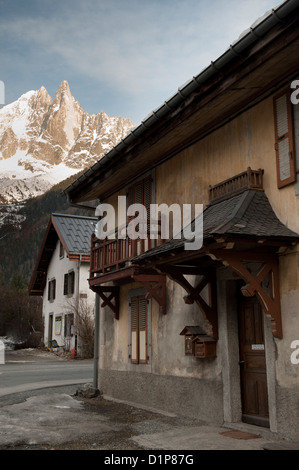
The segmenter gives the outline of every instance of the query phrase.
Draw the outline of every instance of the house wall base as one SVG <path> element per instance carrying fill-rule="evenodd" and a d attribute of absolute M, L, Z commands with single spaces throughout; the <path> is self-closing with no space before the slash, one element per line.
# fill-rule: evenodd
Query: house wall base
<path fill-rule="evenodd" d="M 99 372 L 99 388 L 103 394 L 116 399 L 133 402 L 140 405 L 159 409 L 164 411 L 202 420 L 214 424 L 223 424 L 223 392 L 222 383 L 218 381 L 212 381 L 200 379 L 172 376 L 164 376 L 147 373 L 133 372 L 114 370 L 107 370 L 101 369 Z"/>
<path fill-rule="evenodd" d="M 298 388 L 286 388 L 279 386 L 276 389 L 277 401 L 279 405 L 279 413 L 277 417 L 279 437 L 280 435 L 282 439 L 293 440 L 298 441 L 299 437 L 299 392 Z"/>

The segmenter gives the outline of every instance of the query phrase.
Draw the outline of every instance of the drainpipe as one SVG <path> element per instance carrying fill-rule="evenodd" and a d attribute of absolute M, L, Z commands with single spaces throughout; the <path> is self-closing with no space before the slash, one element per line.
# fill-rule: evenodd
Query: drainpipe
<path fill-rule="evenodd" d="M 99 296 L 96 292 L 95 301 L 95 322 L 94 329 L 95 327 L 94 338 L 94 368 L 93 385 L 96 390 L 98 387 L 98 376 L 99 354 L 99 338 L 100 310 Z"/>
<path fill-rule="evenodd" d="M 80 255 L 77 268 L 77 279 L 78 277 L 77 284 L 77 314 L 81 314 L 79 313 L 80 305 L 80 271 L 82 263 L 82 256 L 80 253 Z M 77 325 L 78 324 L 74 325 L 75 329 L 75 347 L 76 357 L 77 355 L 77 347 L 78 347 L 77 343 L 78 339 Z M 76 322 L 77 324 L 77 320 L 76 318 Z"/>

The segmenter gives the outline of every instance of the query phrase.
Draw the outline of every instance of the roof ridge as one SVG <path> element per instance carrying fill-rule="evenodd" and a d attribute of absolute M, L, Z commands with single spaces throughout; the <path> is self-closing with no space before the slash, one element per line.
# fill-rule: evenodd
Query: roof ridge
<path fill-rule="evenodd" d="M 221 230 L 223 231 L 227 230 L 230 226 L 233 226 L 236 222 L 242 218 L 248 207 L 252 201 L 257 191 L 255 190 L 251 190 L 247 189 L 247 190 L 242 193 L 241 193 L 233 197 L 240 197 L 240 201 L 239 202 L 234 209 L 228 221 L 225 222 L 216 227 L 213 231 L 213 233 L 216 233 Z M 226 201 L 228 200 L 227 198 Z"/>
<path fill-rule="evenodd" d="M 50 215 L 55 216 L 63 217 L 74 218 L 88 219 L 93 220 L 98 220 L 98 218 L 94 216 L 92 216 L 76 215 L 61 213 L 53 213 Z"/>

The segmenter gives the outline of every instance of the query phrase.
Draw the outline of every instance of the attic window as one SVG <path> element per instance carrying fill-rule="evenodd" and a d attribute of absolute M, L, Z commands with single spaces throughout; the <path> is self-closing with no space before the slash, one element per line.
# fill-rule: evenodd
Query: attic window
<path fill-rule="evenodd" d="M 62 258 L 64 257 L 64 248 L 62 243 L 60 241 L 59 252 L 59 257 Z"/>

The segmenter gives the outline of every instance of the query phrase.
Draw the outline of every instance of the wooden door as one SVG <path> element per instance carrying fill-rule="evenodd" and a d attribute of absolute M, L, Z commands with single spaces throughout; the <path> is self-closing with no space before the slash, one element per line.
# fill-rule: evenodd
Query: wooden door
<path fill-rule="evenodd" d="M 267 379 L 263 319 L 263 313 L 257 298 L 243 299 L 240 304 L 239 323 L 240 355 L 240 368 L 241 382 L 242 404 L 242 418 L 244 422 L 261 426 L 269 427 L 268 393 L 267 388 Z"/>

